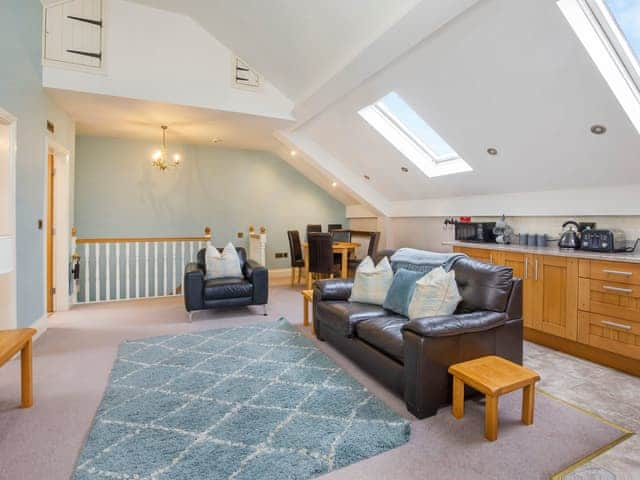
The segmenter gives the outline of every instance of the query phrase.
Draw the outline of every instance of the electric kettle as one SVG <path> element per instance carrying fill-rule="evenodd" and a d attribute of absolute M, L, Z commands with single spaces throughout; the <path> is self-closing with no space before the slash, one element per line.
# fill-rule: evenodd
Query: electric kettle
<path fill-rule="evenodd" d="M 578 223 L 572 220 L 568 220 L 562 225 L 563 231 L 559 240 L 558 244 L 560 248 L 580 249 L 580 236 L 579 229 L 580 227 Z"/>

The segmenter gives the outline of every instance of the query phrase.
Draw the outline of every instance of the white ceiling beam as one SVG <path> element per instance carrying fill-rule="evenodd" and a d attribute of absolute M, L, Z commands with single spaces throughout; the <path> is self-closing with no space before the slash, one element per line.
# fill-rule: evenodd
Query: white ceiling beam
<path fill-rule="evenodd" d="M 300 162 L 307 162 L 307 168 L 314 168 L 319 170 L 339 184 L 339 188 L 346 189 L 355 200 L 371 208 L 378 215 L 389 216 L 391 203 L 377 191 L 356 175 L 341 162 L 303 133 L 278 131 L 273 135 L 291 150 L 295 150 Z"/>

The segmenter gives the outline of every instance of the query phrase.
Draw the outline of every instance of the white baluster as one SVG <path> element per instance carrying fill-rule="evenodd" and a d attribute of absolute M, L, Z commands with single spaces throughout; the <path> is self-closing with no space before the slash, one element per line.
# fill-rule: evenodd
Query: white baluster
<path fill-rule="evenodd" d="M 140 278 L 139 269 L 140 265 L 139 260 L 139 247 L 140 245 L 137 241 L 135 244 L 135 285 L 136 291 L 135 298 L 139 298 L 140 296 Z"/>
<path fill-rule="evenodd" d="M 158 242 L 154 242 L 154 296 L 158 297 Z"/>
<path fill-rule="evenodd" d="M 105 269 L 106 273 L 105 282 L 106 282 L 105 289 L 105 294 L 106 292 L 105 299 L 107 301 L 111 301 L 110 290 L 110 244 L 105 242 Z"/>
<path fill-rule="evenodd" d="M 85 256 L 84 289 L 84 303 L 89 303 L 90 301 L 90 266 L 89 268 L 90 262 L 90 245 L 88 242 L 85 246 Z"/>
<path fill-rule="evenodd" d="M 194 257 L 194 253 L 193 249 L 194 245 L 194 242 L 189 242 L 189 262 L 192 262 Z"/>
<path fill-rule="evenodd" d="M 172 246 L 172 280 L 171 295 L 175 295 L 176 291 L 176 251 L 177 243 L 173 241 Z"/>
<path fill-rule="evenodd" d="M 125 294 L 125 298 L 128 299 L 130 298 L 130 244 L 126 242 L 125 247 L 125 258 L 126 262 L 125 267 L 125 287 L 126 289 Z"/>
<path fill-rule="evenodd" d="M 145 297 L 149 297 L 149 257 L 148 253 L 149 249 L 149 243 L 145 241 L 145 253 L 144 251 L 145 259 Z"/>
<path fill-rule="evenodd" d="M 101 299 L 101 295 L 100 276 L 100 244 L 96 242 L 96 257 L 95 278 L 96 292 L 96 296 L 95 301 L 100 303 Z"/>
<path fill-rule="evenodd" d="M 163 247 L 163 289 L 162 291 L 164 296 L 168 295 L 167 288 L 167 250 L 168 246 L 167 242 L 164 242 Z"/>
<path fill-rule="evenodd" d="M 116 290 L 115 295 L 115 299 L 117 300 L 121 299 L 120 278 L 120 243 L 115 243 L 115 271 L 116 279 L 115 286 Z"/>

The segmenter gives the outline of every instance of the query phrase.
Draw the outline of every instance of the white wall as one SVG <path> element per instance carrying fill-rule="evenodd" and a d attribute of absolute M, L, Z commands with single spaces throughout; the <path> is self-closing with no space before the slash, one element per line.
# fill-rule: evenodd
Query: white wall
<path fill-rule="evenodd" d="M 106 0 L 104 60 L 106 68 L 105 74 L 88 73 L 49 66 L 43 68 L 43 82 L 45 87 L 163 102 L 287 119 L 291 119 L 292 102 L 267 82 L 259 92 L 249 91 L 231 87 L 232 53 L 189 17 L 121 0 Z"/>
<path fill-rule="evenodd" d="M 454 231 L 452 227 L 445 229 L 443 225 L 445 217 L 398 217 L 391 220 L 390 228 L 393 234 L 392 248 L 409 247 L 435 251 L 447 251 L 451 249 L 441 244 L 445 241 L 450 241 L 454 239 Z M 561 225 L 570 217 L 558 216 L 521 216 L 517 217 L 507 217 L 507 221 L 514 229 L 516 233 L 546 233 L 552 238 L 558 238 L 561 231 Z M 591 222 L 596 222 L 597 228 L 608 229 L 620 229 L 624 231 L 628 241 L 633 241 L 640 236 L 640 216 L 581 216 L 575 217 L 578 221 Z M 369 227 L 377 224 L 376 218 L 351 218 L 350 223 L 350 228 L 359 229 L 364 226 Z M 473 221 L 495 221 L 498 217 L 494 216 L 480 217 L 473 217 Z"/>

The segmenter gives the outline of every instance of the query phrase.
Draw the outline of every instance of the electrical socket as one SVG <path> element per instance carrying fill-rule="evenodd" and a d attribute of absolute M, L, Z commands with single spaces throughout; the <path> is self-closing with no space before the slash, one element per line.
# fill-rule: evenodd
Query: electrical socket
<path fill-rule="evenodd" d="M 244 232 L 238 232 L 237 234 L 237 238 L 240 239 L 244 238 Z"/>
<path fill-rule="evenodd" d="M 288 258 L 288 252 L 276 252 L 275 254 L 275 258 L 278 259 L 284 258 Z"/>

